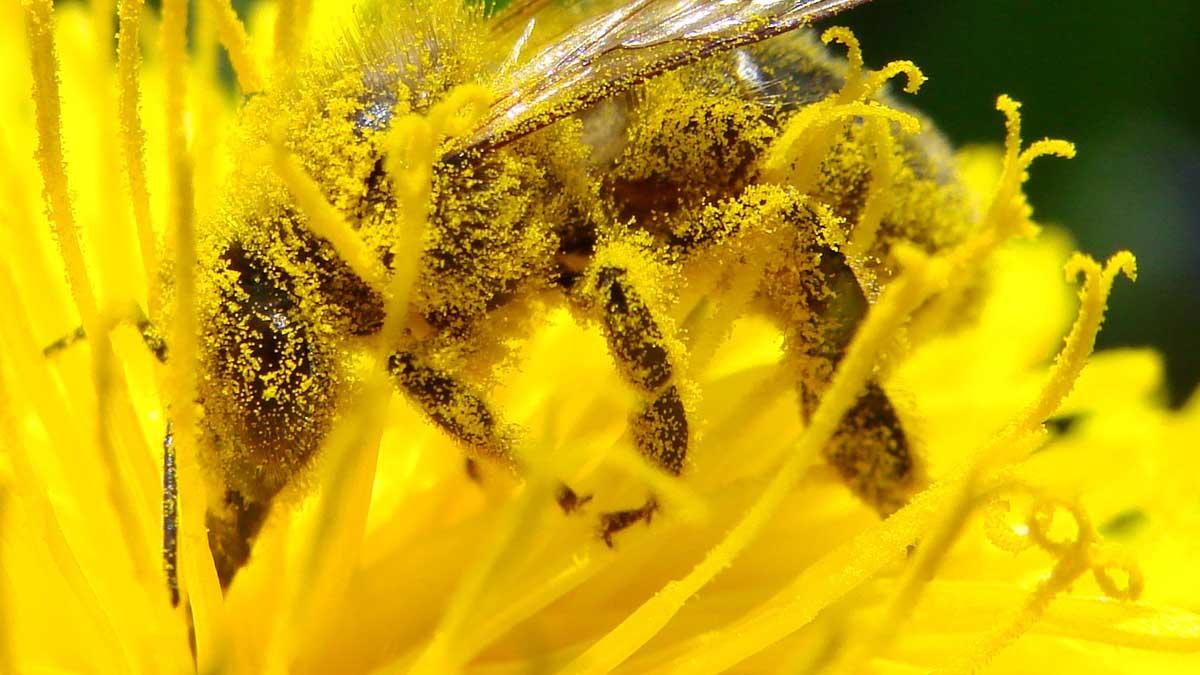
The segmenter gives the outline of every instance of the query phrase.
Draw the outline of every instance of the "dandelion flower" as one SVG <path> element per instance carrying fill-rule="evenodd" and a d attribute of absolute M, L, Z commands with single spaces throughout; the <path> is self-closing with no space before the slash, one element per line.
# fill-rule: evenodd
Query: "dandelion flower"
<path fill-rule="evenodd" d="M 598 331 L 557 310 L 536 316 L 493 398 L 525 440 L 521 478 L 486 465 L 479 483 L 463 472 L 461 448 L 391 387 L 378 353 L 363 353 L 355 402 L 344 406 L 304 475 L 277 500 L 233 583 L 221 590 L 203 514 L 217 496 L 197 451 L 202 411 L 188 404 L 207 375 L 193 368 L 199 351 L 196 231 L 222 209 L 221 195 L 249 171 L 270 172 L 349 267 L 391 301 L 382 331 L 398 330 L 418 258 L 382 270 L 346 221 L 345 205 L 328 202 L 270 128 L 236 123 L 238 106 L 214 64 L 223 45 L 246 95 L 285 85 L 303 51 L 338 48 L 322 28 L 362 19 L 337 3 L 281 2 L 242 20 L 221 0 L 197 3 L 193 27 L 182 0 L 165 0 L 161 14 L 129 1 L 65 4 L 27 0 L 0 8 L 0 119 L 0 299 L 0 671 L 5 672 L 873 672 L 1196 672 L 1200 665 L 1200 577 L 1188 571 L 1200 550 L 1200 400 L 1176 411 L 1163 408 L 1160 357 L 1144 349 L 1091 353 L 1113 282 L 1136 273 L 1132 256 L 1121 252 L 1103 264 L 1076 253 L 1063 230 L 1035 227 L 1021 189 L 1036 156 L 1072 153 L 1062 141 L 1021 144 L 1017 103 L 1000 97 L 1008 129 L 1003 149 L 964 148 L 955 160 L 972 226 L 931 251 L 897 246 L 894 264 L 808 424 L 803 423 L 777 327 L 750 315 L 732 320 L 694 371 L 690 412 L 699 431 L 681 479 L 651 468 L 633 449 L 627 422 L 632 399 Z M 883 519 L 818 459 L 840 419 L 877 371 L 918 445 L 929 483 Z M 852 55 L 841 90 L 798 113 L 772 144 L 765 171 L 773 182 L 812 187 L 818 162 L 854 119 L 880 148 L 915 117 L 872 98 L 885 79 L 900 74 L 918 87 L 921 73 L 909 63 L 867 71 L 848 30 L 829 31 Z M 456 115 L 487 91 L 458 88 L 438 107 L 396 122 L 409 144 L 389 170 L 400 187 L 407 234 L 423 232 L 435 140 L 470 130 Z M 894 202 L 896 169 L 881 151 L 848 252 L 866 259 Z M 635 503 L 650 491 L 664 506 L 651 524 L 624 530 L 612 550 L 597 537 L 593 515 Z M 162 563 L 163 462 L 173 460 L 178 485 L 178 559 L 167 564 L 180 586 L 170 590 Z M 553 502 L 557 478 L 596 498 L 580 514 L 564 515 Z M 130 308 L 162 324 L 166 367 L 146 347 Z M 264 157 L 229 157 L 251 131 L 269 139 Z M 79 326 L 87 337 L 47 357 L 42 350 Z M 168 419 L 172 421 L 177 457 L 163 452 Z M 448 0 L 429 4 L 430 13 L 455 11 Z"/>

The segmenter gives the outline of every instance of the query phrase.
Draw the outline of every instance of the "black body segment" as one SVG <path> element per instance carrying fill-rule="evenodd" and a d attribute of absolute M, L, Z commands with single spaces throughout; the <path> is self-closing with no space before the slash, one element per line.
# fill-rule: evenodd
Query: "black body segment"
<path fill-rule="evenodd" d="M 496 417 L 481 394 L 452 374 L 429 365 L 412 352 L 397 352 L 389 357 L 388 368 L 401 390 L 436 424 L 475 453 L 512 464 L 508 443 L 499 430 Z"/>
<path fill-rule="evenodd" d="M 645 393 L 653 393 L 663 387 L 671 380 L 673 372 L 662 333 L 640 292 L 631 283 L 627 271 L 614 267 L 604 267 L 597 272 L 597 291 L 602 303 L 602 321 L 609 348 L 627 380 Z"/>
<path fill-rule="evenodd" d="M 898 415 L 891 401 L 877 381 L 871 381 L 842 421 L 823 451 L 825 458 L 854 492 L 883 515 L 888 515 L 906 503 L 909 497 L 919 486 L 921 477 L 918 466 Z M 867 300 L 852 271 L 841 254 L 830 249 L 817 252 L 820 257 L 819 274 L 824 280 L 823 293 L 809 298 L 815 320 L 811 331 L 797 333 L 803 337 L 792 342 L 791 357 L 796 361 L 798 376 L 797 385 L 803 418 L 807 420 L 812 417 L 868 308 Z"/>
<path fill-rule="evenodd" d="M 689 426 L 686 411 L 677 387 L 673 385 L 659 392 L 632 420 L 632 430 L 635 443 L 640 451 L 669 473 L 676 476 L 682 473 L 689 442 Z"/>
<path fill-rule="evenodd" d="M 217 469 L 224 477 L 226 487 L 242 495 L 247 502 L 268 503 L 310 459 L 327 432 L 339 392 L 339 369 L 333 344 L 322 338 L 300 300 L 299 282 L 290 273 L 234 242 L 221 257 L 227 271 L 219 288 L 218 314 L 206 319 L 204 364 L 208 376 L 199 381 L 199 392 L 206 410 L 202 432 L 213 447 L 219 448 Z"/>
<path fill-rule="evenodd" d="M 208 539 L 221 588 L 226 590 L 236 574 L 249 560 L 253 543 L 261 529 L 269 512 L 270 502 L 250 501 L 234 490 L 227 490 L 220 506 L 211 506 L 206 514 L 206 526 L 208 530 Z"/>
<path fill-rule="evenodd" d="M 174 441 L 172 425 L 168 420 L 163 441 L 162 510 L 162 545 L 163 569 L 167 582 L 169 596 L 172 606 L 178 606 L 180 599 L 177 562 L 178 542 L 178 495 Z"/>

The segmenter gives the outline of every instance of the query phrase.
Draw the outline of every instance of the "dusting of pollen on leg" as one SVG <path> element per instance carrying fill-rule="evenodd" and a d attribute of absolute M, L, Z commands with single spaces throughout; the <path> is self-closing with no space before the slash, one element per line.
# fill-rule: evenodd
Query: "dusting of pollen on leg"
<path fill-rule="evenodd" d="M 876 71 L 865 71 L 856 41 L 846 29 L 830 29 L 823 38 L 848 44 L 851 65 L 840 65 L 805 37 L 789 36 L 676 72 L 642 86 L 626 102 L 598 107 L 588 120 L 594 128 L 618 128 L 619 143 L 592 136 L 587 140 L 605 158 L 621 152 L 603 166 L 602 204 L 617 223 L 602 230 L 590 277 L 611 309 L 602 323 L 618 366 L 632 384 L 644 391 L 664 386 L 676 361 L 669 359 L 668 338 L 623 281 L 622 265 L 606 263 L 607 256 L 638 248 L 604 246 L 605 239 L 641 241 L 644 258 L 713 289 L 707 319 L 719 325 L 691 324 L 688 344 L 709 350 L 729 322 L 747 311 L 764 312 L 784 331 L 805 417 L 813 412 L 867 307 L 894 273 L 888 252 L 896 242 L 913 243 L 933 252 L 960 241 L 977 221 L 955 180 L 949 152 L 935 130 L 910 113 L 891 108 L 881 85 L 896 74 L 907 75 L 906 91 L 914 92 L 925 78 L 910 62 L 896 62 Z M 919 459 L 882 384 L 872 382 L 826 450 L 827 458 L 854 491 L 885 515 L 902 506 L 923 481 Z M 679 287 L 665 274 L 644 284 L 667 306 Z M 653 400 L 634 422 L 635 431 L 644 428 L 667 403 Z M 641 448 L 659 448 L 669 435 L 661 429 L 655 435 L 635 434 Z M 721 77 L 733 69 L 740 78 Z"/>

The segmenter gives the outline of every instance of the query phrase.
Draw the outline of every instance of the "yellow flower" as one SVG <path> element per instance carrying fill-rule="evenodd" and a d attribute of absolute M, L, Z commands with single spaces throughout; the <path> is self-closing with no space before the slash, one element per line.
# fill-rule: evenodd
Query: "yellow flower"
<path fill-rule="evenodd" d="M 52 14 L 49 0 L 0 7 L 0 248 L 0 672 L 722 672 L 1196 672 L 1200 665 L 1200 578 L 1192 570 L 1200 548 L 1200 399 L 1176 412 L 1161 406 L 1162 365 L 1152 351 L 1090 353 L 1109 289 L 1119 273 L 1133 274 L 1133 257 L 1121 253 L 1104 265 L 1070 253 L 1069 237 L 1055 228 L 1037 234 L 1020 188 L 1034 156 L 1071 150 L 1051 140 L 1020 148 L 1018 105 L 1000 98 L 1010 127 L 1004 151 L 975 147 L 958 153 L 958 168 L 979 221 L 961 243 L 931 254 L 897 246 L 898 273 L 879 294 L 807 427 L 781 361 L 781 334 L 764 320 L 740 319 L 695 379 L 694 418 L 701 430 L 682 479 L 666 477 L 635 455 L 626 427 L 631 398 L 597 330 L 556 311 L 538 322 L 494 400 L 524 434 L 527 472 L 519 481 L 489 469 L 478 484 L 463 472 L 460 448 L 389 387 L 374 354 L 364 354 L 361 397 L 343 412 L 308 475 L 279 499 L 242 570 L 222 596 L 205 532 L 206 485 L 196 450 L 195 387 L 194 227 L 210 218 L 236 171 L 225 152 L 236 146 L 235 111 L 213 65 L 218 35 L 230 53 L 243 91 L 261 90 L 271 70 L 286 77 L 308 27 L 347 20 L 339 3 L 282 3 L 278 29 L 268 8 L 253 17 L 248 34 L 220 0 L 198 3 L 194 48 L 184 52 L 186 2 L 166 0 L 162 17 L 120 1 L 118 52 L 111 56 L 112 3 L 66 4 Z M 887 385 L 928 462 L 929 486 L 883 521 L 815 458 L 875 368 L 886 361 Z M 868 72 L 857 62 L 842 92 L 793 117 L 766 162 L 778 184 L 812 185 L 803 159 L 828 150 L 848 117 L 866 120 L 876 143 L 890 143 L 890 127 L 918 120 L 866 99 L 892 74 L 920 75 L 910 63 Z M 448 106 L 398 123 L 412 143 L 390 172 L 406 186 L 405 233 L 421 233 L 433 141 L 468 128 L 455 116 L 483 94 L 467 87 L 447 96 Z M 404 308 L 413 276 L 375 271 L 354 234 L 279 146 L 268 161 L 318 230 L 363 278 L 389 285 L 391 306 Z M 169 408 L 177 432 L 182 602 L 173 608 L 161 566 L 162 446 Z M 593 514 L 637 503 L 650 488 L 664 504 L 653 524 L 624 531 L 612 551 L 595 534 Z M 168 366 L 159 366 L 127 320 L 132 305 L 173 321 Z M 558 476 L 596 497 L 582 515 L 562 515 L 552 498 Z M 849 249 L 870 251 L 885 201 L 869 202 Z M 89 340 L 46 358 L 41 349 L 80 324 Z M 828 32 L 858 58 L 852 35 Z M 888 199 L 882 178 L 871 193 Z"/>

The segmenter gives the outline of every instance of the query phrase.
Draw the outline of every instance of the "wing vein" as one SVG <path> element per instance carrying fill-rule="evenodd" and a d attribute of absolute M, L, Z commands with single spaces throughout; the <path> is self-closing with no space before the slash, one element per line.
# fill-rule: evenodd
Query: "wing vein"
<path fill-rule="evenodd" d="M 457 153 L 468 149 L 500 146 L 567 117 L 602 99 L 623 93 L 641 82 L 724 51 L 755 43 L 828 17 L 868 0 L 634 0 L 612 11 L 597 16 L 569 30 L 534 54 L 528 62 L 504 73 L 492 87 L 499 93 L 479 129 L 448 153 Z"/>

